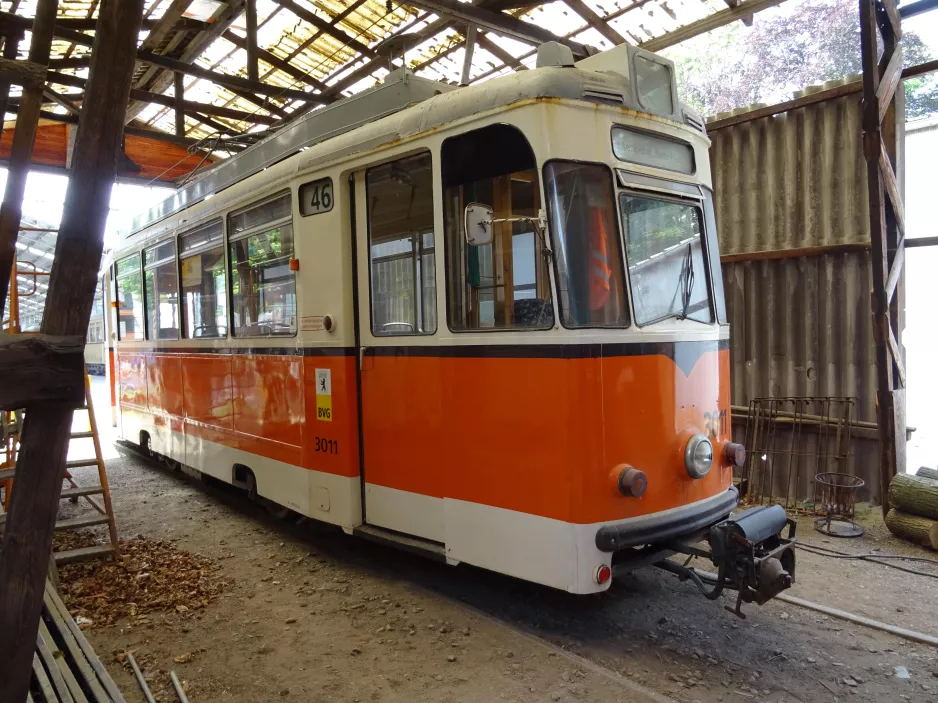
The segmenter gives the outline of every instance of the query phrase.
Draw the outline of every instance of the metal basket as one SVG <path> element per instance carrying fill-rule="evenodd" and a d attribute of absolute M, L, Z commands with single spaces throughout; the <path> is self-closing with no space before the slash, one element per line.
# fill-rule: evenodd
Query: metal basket
<path fill-rule="evenodd" d="M 864 481 L 856 476 L 840 473 L 824 472 L 815 475 L 816 495 L 815 504 L 819 509 L 822 505 L 826 513 L 823 517 L 817 518 L 814 522 L 815 529 L 821 533 L 836 537 L 857 537 L 863 534 L 864 529 L 855 523 L 855 507 L 857 490 L 865 485 Z"/>

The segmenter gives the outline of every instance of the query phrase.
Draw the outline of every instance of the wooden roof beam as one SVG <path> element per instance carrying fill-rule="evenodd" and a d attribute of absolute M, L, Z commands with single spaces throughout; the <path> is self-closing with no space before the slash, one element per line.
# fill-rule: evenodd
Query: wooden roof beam
<path fill-rule="evenodd" d="M 204 52 L 207 47 L 236 21 L 244 10 L 245 0 L 231 0 L 228 4 L 220 8 L 212 18 L 211 24 L 188 43 L 179 59 L 185 62 L 193 62 Z M 157 72 L 155 76 L 147 87 L 151 91 L 157 93 L 165 93 L 174 82 L 173 72 L 162 70 Z M 134 102 L 128 106 L 125 118 L 127 122 L 136 117 L 146 107 L 146 103 Z"/>
<path fill-rule="evenodd" d="M 569 7 L 593 28 L 614 45 L 619 45 L 627 42 L 626 39 L 613 28 L 597 13 L 582 0 L 564 0 L 564 3 Z"/>
<path fill-rule="evenodd" d="M 296 68 L 286 61 L 267 50 L 257 47 L 256 51 L 258 58 L 295 79 L 324 92 L 329 89 L 324 83 Z M 242 37 L 229 29 L 222 36 L 226 40 L 245 51 L 250 44 L 246 37 Z"/>
<path fill-rule="evenodd" d="M 375 52 L 362 42 L 348 34 L 334 24 L 321 19 L 312 12 L 302 7 L 292 0 L 273 0 L 278 4 L 291 12 L 301 19 L 311 24 L 324 33 L 329 35 L 363 55 L 371 58 L 375 57 Z"/>
<path fill-rule="evenodd" d="M 274 117 L 250 113 L 240 110 L 193 101 L 183 100 L 183 107 L 186 112 L 195 112 L 245 122 L 254 122 L 262 124 L 271 124 L 277 121 Z M 154 93 L 138 89 L 131 89 L 130 94 L 132 99 L 161 105 L 172 108 L 176 107 L 176 100 L 174 96 Z M 53 84 L 84 89 L 88 81 L 80 77 L 49 71 L 47 75 L 47 81 Z"/>
<path fill-rule="evenodd" d="M 781 4 L 786 0 L 746 0 L 735 7 L 720 11 L 695 22 L 689 24 L 654 39 L 641 43 L 641 48 L 654 52 L 673 46 L 686 40 L 762 11 Z"/>
<path fill-rule="evenodd" d="M 406 0 L 406 4 L 416 7 L 462 22 L 475 25 L 488 31 L 536 46 L 543 43 L 555 41 L 568 46 L 577 57 L 584 57 L 594 54 L 596 50 L 571 39 L 558 36 L 535 24 L 523 21 L 511 15 L 486 9 L 482 6 L 459 2 L 458 0 Z"/>
<path fill-rule="evenodd" d="M 496 57 L 506 65 L 511 67 L 517 71 L 526 70 L 528 69 L 522 62 L 500 46 L 496 44 L 483 33 L 478 31 L 476 39 L 479 46 Z"/>

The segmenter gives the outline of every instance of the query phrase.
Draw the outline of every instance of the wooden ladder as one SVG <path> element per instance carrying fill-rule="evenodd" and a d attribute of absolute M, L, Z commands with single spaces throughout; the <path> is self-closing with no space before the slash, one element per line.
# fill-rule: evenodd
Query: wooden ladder
<path fill-rule="evenodd" d="M 55 531 L 85 528 L 104 524 L 108 525 L 110 543 L 62 551 L 54 553 L 55 563 L 61 564 L 101 557 L 119 558 L 119 545 L 116 524 L 94 411 L 91 394 L 90 379 L 85 371 L 85 404 L 75 412 L 87 411 L 89 431 L 72 431 L 70 439 L 92 439 L 95 457 L 91 458 L 67 461 L 63 478 L 68 484 L 61 492 L 60 498 L 76 503 L 82 498 L 98 513 L 85 516 L 56 520 Z M 98 469 L 98 486 L 79 486 L 70 474 L 72 469 L 94 466 Z M 15 460 L 14 467 L 0 470 L 0 482 L 7 481 L 6 498 L 4 502 L 8 504 L 14 476 Z M 0 513 L 0 528 L 5 523 L 6 515 Z M 102 502 L 95 498 L 100 495 Z"/>

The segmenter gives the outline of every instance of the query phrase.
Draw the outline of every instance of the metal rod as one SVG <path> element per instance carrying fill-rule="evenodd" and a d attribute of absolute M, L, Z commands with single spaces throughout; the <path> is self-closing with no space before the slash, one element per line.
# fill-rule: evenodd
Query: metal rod
<path fill-rule="evenodd" d="M 938 245 L 938 236 L 931 236 L 933 237 L 910 238 L 905 240 L 904 245 L 906 248 L 915 247 L 919 247 L 934 246 Z"/>
<path fill-rule="evenodd" d="M 156 702 L 146 682 L 140 669 L 131 653 L 128 653 L 128 659 L 136 677 L 139 685 L 146 699 L 147 703 L 156 703 Z"/>
<path fill-rule="evenodd" d="M 189 703 L 188 699 L 178 678 L 174 670 L 170 672 L 170 677 L 177 695 L 181 703 Z"/>

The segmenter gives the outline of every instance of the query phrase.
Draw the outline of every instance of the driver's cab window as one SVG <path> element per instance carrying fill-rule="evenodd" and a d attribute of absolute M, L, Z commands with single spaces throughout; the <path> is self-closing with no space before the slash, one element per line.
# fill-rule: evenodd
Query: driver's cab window
<path fill-rule="evenodd" d="M 377 336 L 433 334 L 437 329 L 435 250 L 432 165 L 430 153 L 426 152 L 369 169 L 366 173 L 372 318 L 372 332 Z"/>
<path fill-rule="evenodd" d="M 484 329 L 544 329 L 553 326 L 553 310 L 546 252 L 542 236 L 533 224 L 542 206 L 534 154 L 522 133 L 514 127 L 498 124 L 446 139 L 442 147 L 442 169 L 445 208 L 444 217 L 447 242 L 447 309 L 450 328 L 457 331 Z M 492 224 L 492 242 L 476 246 L 467 243 L 463 225 L 465 207 L 472 202 L 491 206 L 494 219 L 514 220 Z"/>

